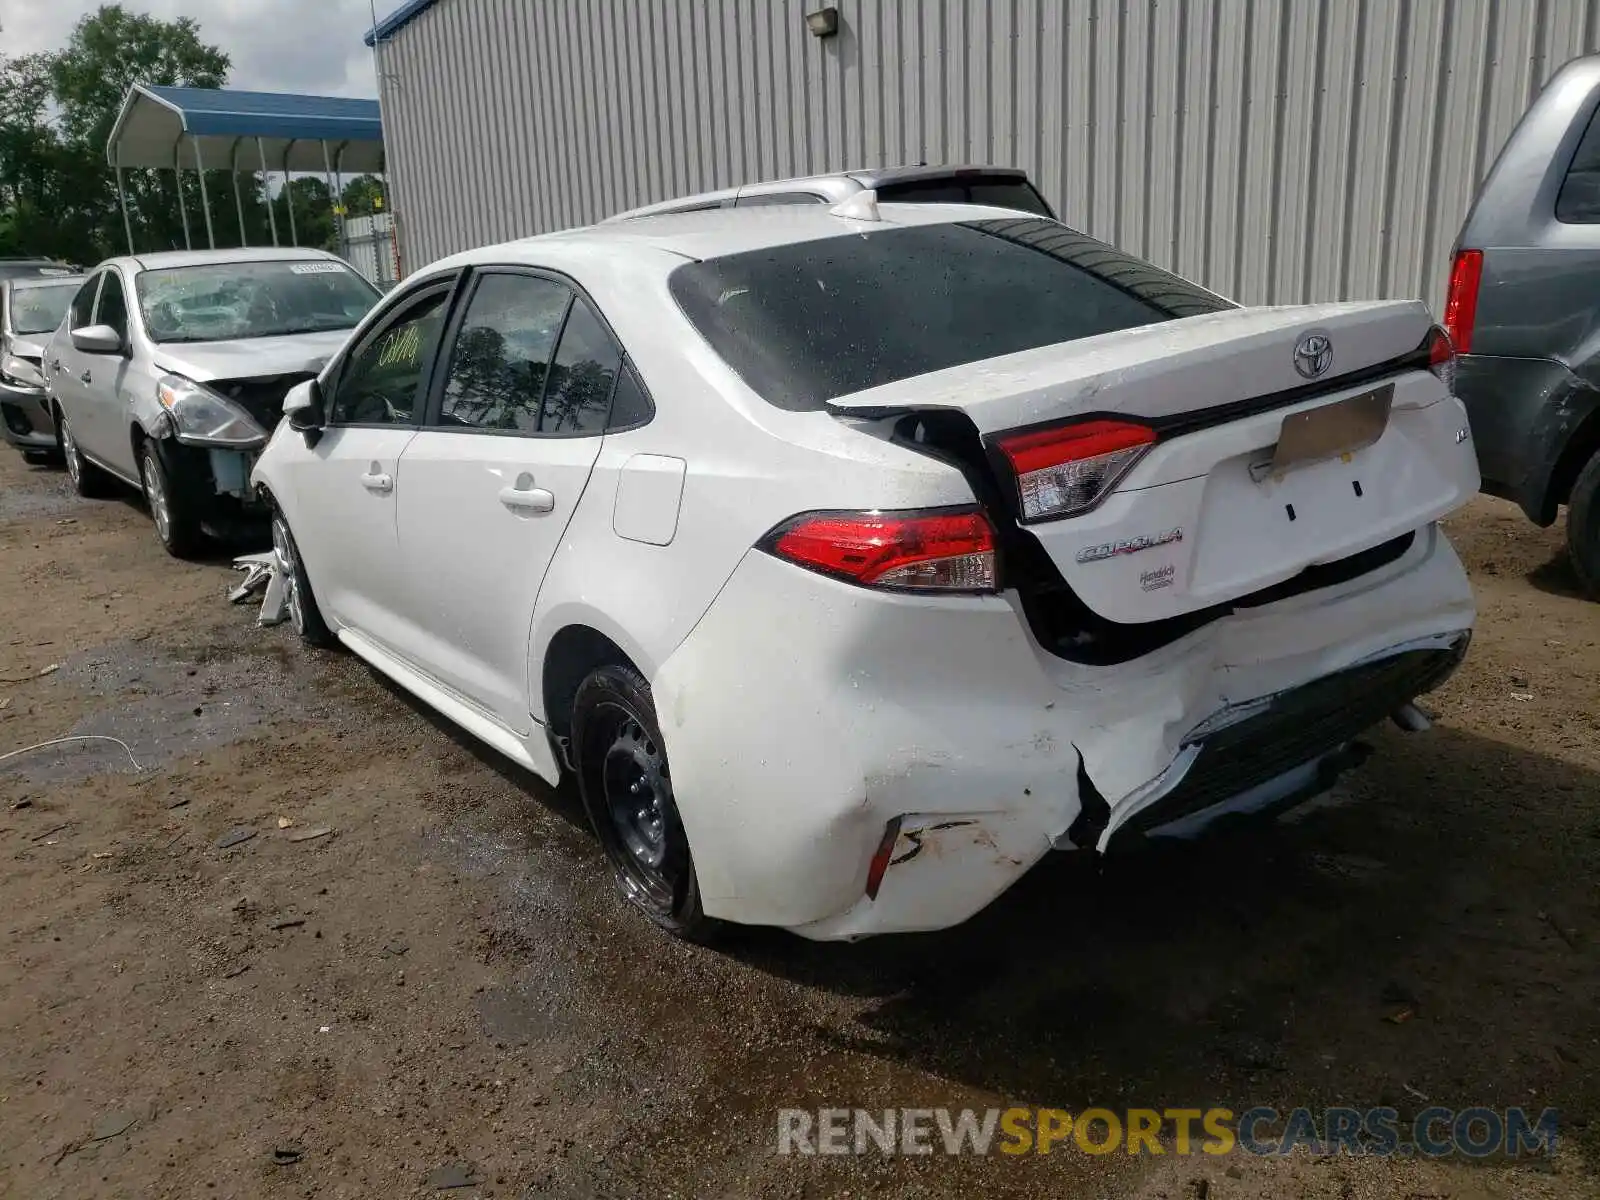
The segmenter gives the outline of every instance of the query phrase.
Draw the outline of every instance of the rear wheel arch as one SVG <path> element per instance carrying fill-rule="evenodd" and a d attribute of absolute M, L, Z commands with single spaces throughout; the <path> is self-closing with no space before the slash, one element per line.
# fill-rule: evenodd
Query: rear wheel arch
<path fill-rule="evenodd" d="M 1548 512 L 1551 522 L 1555 517 L 1555 510 L 1560 505 L 1570 503 L 1573 487 L 1589 461 L 1600 452 L 1600 405 L 1597 405 L 1574 431 L 1563 448 L 1550 475 L 1543 511 Z"/>
<path fill-rule="evenodd" d="M 560 629 L 551 639 L 544 653 L 541 674 L 541 690 L 546 728 L 552 736 L 564 740 L 570 736 L 573 702 L 578 689 L 587 677 L 602 666 L 626 666 L 644 675 L 643 671 L 616 641 L 592 626 L 583 624 L 569 624 Z"/>

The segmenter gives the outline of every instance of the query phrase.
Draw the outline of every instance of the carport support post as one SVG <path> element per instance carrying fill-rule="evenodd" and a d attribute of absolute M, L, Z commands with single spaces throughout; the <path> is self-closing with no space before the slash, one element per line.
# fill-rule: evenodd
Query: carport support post
<path fill-rule="evenodd" d="M 298 246 L 297 232 L 293 206 L 293 199 L 289 166 L 290 153 L 297 139 L 290 139 L 285 146 L 283 162 L 284 192 L 289 223 L 292 246 Z"/>
<path fill-rule="evenodd" d="M 330 204 L 336 225 L 336 230 L 340 235 L 340 243 L 342 246 L 342 218 L 339 211 L 340 205 L 340 199 L 335 189 L 334 176 L 327 143 L 324 139 L 321 143 L 325 169 L 325 180 L 330 200 Z"/>
<path fill-rule="evenodd" d="M 258 136 L 256 139 L 268 212 L 272 238 L 274 248 L 280 245 L 275 210 L 270 192 L 270 176 L 262 139 Z"/>
<path fill-rule="evenodd" d="M 123 169 L 119 164 L 115 169 L 116 181 L 119 200 L 128 248 L 128 252 L 131 256 L 135 251 L 131 228 L 131 224 L 123 181 Z"/>
<path fill-rule="evenodd" d="M 199 140 L 191 138 L 194 149 L 197 175 L 199 179 L 202 203 L 209 246 L 213 251 L 216 247 L 212 217 L 209 206 L 209 201 L 204 172 L 203 158 Z"/>
<path fill-rule="evenodd" d="M 180 215 L 184 235 L 185 249 L 192 250 L 192 240 L 187 215 L 187 211 L 182 182 L 182 170 L 179 149 L 182 140 L 180 135 L 179 143 L 175 143 L 174 150 L 174 166 L 177 182 L 177 186 Z"/>
<path fill-rule="evenodd" d="M 239 225 L 240 239 L 240 247 L 248 247 L 245 217 L 243 211 L 242 200 L 238 170 L 238 150 L 241 139 L 236 138 L 233 145 L 230 156 L 230 167 Z"/>

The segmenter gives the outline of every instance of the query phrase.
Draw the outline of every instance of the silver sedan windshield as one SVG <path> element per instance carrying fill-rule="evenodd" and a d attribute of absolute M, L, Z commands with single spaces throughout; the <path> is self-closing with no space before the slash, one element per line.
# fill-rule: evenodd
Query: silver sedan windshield
<path fill-rule="evenodd" d="M 135 284 L 145 330 L 155 343 L 238 340 L 353 328 L 379 298 L 378 290 L 345 265 L 321 258 L 302 261 L 265 261 L 211 264 L 144 271 Z"/>

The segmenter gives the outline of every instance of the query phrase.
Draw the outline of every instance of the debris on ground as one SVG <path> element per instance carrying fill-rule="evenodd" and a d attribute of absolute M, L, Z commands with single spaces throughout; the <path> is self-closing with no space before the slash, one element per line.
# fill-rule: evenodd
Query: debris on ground
<path fill-rule="evenodd" d="M 475 1186 L 481 1181 L 470 1164 L 462 1163 L 449 1163 L 436 1168 L 428 1177 L 429 1186 L 438 1191 L 450 1190 Z"/>
<path fill-rule="evenodd" d="M 234 827 L 219 838 L 215 843 L 218 849 L 226 849 L 240 844 L 253 838 L 256 834 L 256 830 L 250 827 Z"/>
<path fill-rule="evenodd" d="M 302 926 L 306 923 L 305 918 L 285 918 L 270 923 L 269 928 L 275 931 L 288 929 Z"/>
<path fill-rule="evenodd" d="M 132 1127 L 138 1121 L 138 1114 L 129 1110 L 119 1110 L 101 1116 L 94 1125 L 90 1141 L 104 1141 L 122 1134 Z"/>
<path fill-rule="evenodd" d="M 283 1166 L 290 1165 L 300 1162 L 304 1155 L 304 1149 L 296 1144 L 288 1144 L 276 1147 L 272 1151 L 272 1161 L 274 1165 Z"/>
<path fill-rule="evenodd" d="M 320 826 L 295 831 L 287 834 L 287 840 L 293 842 L 302 842 L 322 838 L 334 832 L 330 827 Z"/>
<path fill-rule="evenodd" d="M 285 816 L 281 816 L 277 818 L 277 826 L 280 830 L 289 828 L 293 826 L 294 822 L 292 818 Z"/>

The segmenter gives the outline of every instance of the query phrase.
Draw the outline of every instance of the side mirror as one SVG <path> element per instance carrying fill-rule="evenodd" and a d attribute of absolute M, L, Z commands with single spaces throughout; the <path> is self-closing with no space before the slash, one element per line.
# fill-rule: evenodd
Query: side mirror
<path fill-rule="evenodd" d="M 120 354 L 124 347 L 122 336 L 109 326 L 101 324 L 70 330 L 70 339 L 75 348 L 85 353 L 104 355 Z"/>
<path fill-rule="evenodd" d="M 311 433 L 322 428 L 325 418 L 321 389 L 317 379 L 311 379 L 296 385 L 286 394 L 283 406 L 283 413 L 292 429 L 302 433 Z"/>

